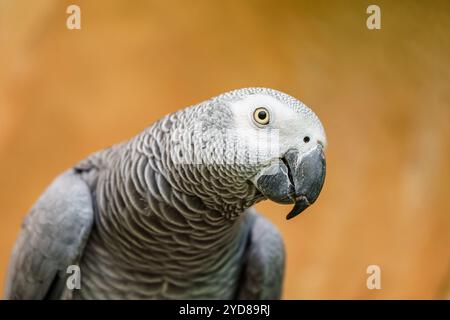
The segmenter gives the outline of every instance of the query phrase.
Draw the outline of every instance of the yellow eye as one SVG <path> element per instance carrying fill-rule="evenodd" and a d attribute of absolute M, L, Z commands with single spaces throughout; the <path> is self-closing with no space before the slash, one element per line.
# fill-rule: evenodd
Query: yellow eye
<path fill-rule="evenodd" d="M 269 113 L 267 109 L 263 107 L 260 107 L 254 110 L 253 117 L 255 122 L 261 125 L 266 125 L 269 123 L 270 117 Z"/>

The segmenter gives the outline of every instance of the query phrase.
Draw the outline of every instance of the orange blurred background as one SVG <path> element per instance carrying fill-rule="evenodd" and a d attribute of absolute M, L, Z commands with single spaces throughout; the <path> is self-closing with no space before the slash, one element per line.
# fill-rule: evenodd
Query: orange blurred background
<path fill-rule="evenodd" d="M 266 202 L 256 206 L 281 229 L 286 242 L 287 266 L 284 299 L 343 298 L 372 299 L 421 298 L 428 299 L 448 297 L 450 281 L 450 194 L 450 3 L 446 1 L 200 1 L 68 1 L 54 0 L 22 1 L 0 1 L 0 254 L 0 285 L 3 289 L 7 262 L 22 219 L 31 205 L 55 176 L 92 152 L 134 136 L 161 116 L 231 89 L 250 86 L 265 86 L 285 91 L 309 105 L 321 118 L 328 136 L 327 177 L 323 191 L 316 204 L 295 220 L 287 222 L 284 217 L 289 208 Z M 382 29 L 371 31 L 366 28 L 366 7 L 373 3 L 380 5 Z M 82 30 L 67 30 L 66 9 L 70 3 L 81 6 Z M 368 290 L 366 268 L 373 263 L 381 268 L 381 290 Z"/>

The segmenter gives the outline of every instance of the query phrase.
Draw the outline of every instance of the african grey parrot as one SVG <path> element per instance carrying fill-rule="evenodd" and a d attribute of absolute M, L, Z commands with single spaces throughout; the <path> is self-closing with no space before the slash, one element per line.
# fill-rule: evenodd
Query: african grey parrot
<path fill-rule="evenodd" d="M 317 116 L 299 100 L 278 91 L 264 88 L 247 88 L 232 91 L 166 116 L 130 140 L 93 154 L 56 178 L 35 204 L 25 219 L 11 258 L 6 285 L 6 299 L 278 299 L 281 295 L 285 257 L 283 241 L 275 227 L 250 207 L 257 202 L 266 199 L 295 206 L 286 218 L 294 217 L 315 201 L 320 193 L 325 177 L 324 150 L 326 139 L 323 127 Z M 68 268 L 73 265 L 79 266 L 82 288 L 70 290 L 67 285 Z"/>

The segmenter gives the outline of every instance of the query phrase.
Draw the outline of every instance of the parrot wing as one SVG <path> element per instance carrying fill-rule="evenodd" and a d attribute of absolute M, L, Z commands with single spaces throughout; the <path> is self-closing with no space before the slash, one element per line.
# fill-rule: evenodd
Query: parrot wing
<path fill-rule="evenodd" d="M 94 218 L 91 194 L 88 186 L 73 170 L 69 170 L 55 179 L 32 208 L 22 224 L 22 228 L 12 254 L 6 281 L 5 299 L 36 299 L 59 298 L 65 287 L 65 282 L 67 267 L 78 262 L 90 233 Z"/>
<path fill-rule="evenodd" d="M 284 243 L 279 232 L 271 222 L 259 214 L 252 208 L 248 210 L 246 218 L 249 219 L 250 226 L 249 243 L 247 244 L 246 259 L 237 297 L 239 299 L 248 299 L 252 300 L 263 299 L 280 299 L 281 295 L 285 261 Z"/>

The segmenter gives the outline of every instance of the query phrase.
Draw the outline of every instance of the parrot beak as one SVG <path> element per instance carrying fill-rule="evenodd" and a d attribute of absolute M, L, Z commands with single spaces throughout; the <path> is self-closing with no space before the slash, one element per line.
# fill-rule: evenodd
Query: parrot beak
<path fill-rule="evenodd" d="M 322 145 L 319 144 L 305 154 L 300 154 L 298 150 L 291 149 L 285 154 L 283 158 L 263 170 L 253 179 L 256 186 L 264 196 L 273 201 L 283 204 L 289 204 L 294 203 L 294 207 L 285 218 L 290 219 L 299 214 L 316 201 L 324 183 L 326 168 L 325 158 Z"/>

